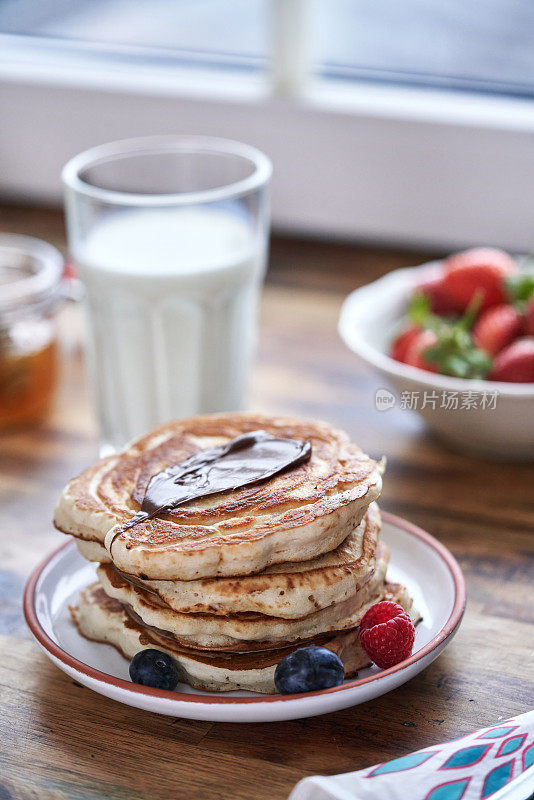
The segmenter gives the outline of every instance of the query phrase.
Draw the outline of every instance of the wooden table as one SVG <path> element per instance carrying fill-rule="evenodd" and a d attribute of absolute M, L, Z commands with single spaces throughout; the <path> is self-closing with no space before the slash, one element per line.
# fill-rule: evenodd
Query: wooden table
<path fill-rule="evenodd" d="M 47 661 L 27 631 L 20 608 L 24 579 L 41 558 L 63 540 L 50 524 L 55 501 L 65 481 L 94 459 L 96 452 L 95 425 L 87 397 L 81 357 L 78 312 L 67 308 L 61 319 L 65 352 L 61 382 L 53 412 L 45 425 L 0 437 L 1 534 L 0 540 L 0 799 L 87 798 L 187 798 L 191 800 L 283 800 L 297 780 L 306 775 L 354 770 L 448 739 L 528 709 L 534 699 L 532 654 L 534 613 L 532 582 L 534 471 L 531 466 L 490 463 L 452 453 L 430 437 L 416 417 L 401 409 L 378 414 L 373 407 L 374 391 L 382 382 L 345 349 L 335 330 L 341 300 L 348 291 L 391 269 L 423 261 L 425 254 L 277 239 L 273 243 L 270 274 L 263 298 L 260 355 L 254 378 L 254 408 L 324 418 L 344 428 L 372 455 L 389 457 L 382 506 L 428 529 L 454 552 L 466 575 L 469 599 L 462 628 L 448 649 L 423 673 L 395 691 L 372 702 L 331 715 L 278 724 L 246 725 L 199 722 L 155 716 L 108 700 L 75 683 Z M 63 222 L 57 211 L 0 207 L 0 229 L 37 235 L 63 247 Z"/>

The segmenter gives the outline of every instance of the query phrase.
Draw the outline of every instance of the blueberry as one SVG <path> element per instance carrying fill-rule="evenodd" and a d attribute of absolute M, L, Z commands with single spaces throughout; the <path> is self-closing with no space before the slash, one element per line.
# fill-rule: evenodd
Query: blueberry
<path fill-rule="evenodd" d="M 344 679 L 344 668 L 342 662 L 338 656 L 326 648 L 313 645 L 298 649 L 284 657 L 276 667 L 274 679 L 276 689 L 283 694 L 307 692 L 329 688 L 342 684 Z"/>
<path fill-rule="evenodd" d="M 132 659 L 130 663 L 129 670 L 130 677 L 133 682 L 146 686 L 166 690 L 174 690 L 178 684 L 179 678 L 178 670 L 174 661 L 167 653 L 154 649 L 146 649 L 137 653 Z"/>

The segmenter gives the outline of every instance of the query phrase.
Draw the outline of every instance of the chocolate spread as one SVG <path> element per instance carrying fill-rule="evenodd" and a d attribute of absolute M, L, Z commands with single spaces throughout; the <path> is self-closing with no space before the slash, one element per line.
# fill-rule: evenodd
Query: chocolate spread
<path fill-rule="evenodd" d="M 311 443 L 307 441 L 275 437 L 263 431 L 259 430 L 240 435 L 224 445 L 199 451 L 177 465 L 171 466 L 153 476 L 148 484 L 140 510 L 115 536 L 137 524 L 169 511 L 191 500 L 241 488 L 268 479 L 289 468 L 297 466 L 309 460 L 311 456 Z"/>

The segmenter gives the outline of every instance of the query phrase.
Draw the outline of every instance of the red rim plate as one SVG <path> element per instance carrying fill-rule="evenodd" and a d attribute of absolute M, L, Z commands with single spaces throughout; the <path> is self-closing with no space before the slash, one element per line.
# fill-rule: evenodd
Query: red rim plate
<path fill-rule="evenodd" d="M 462 618 L 466 602 L 466 590 L 464 577 L 456 560 L 445 546 L 428 533 L 417 526 L 395 515 L 382 511 L 382 517 L 384 521 L 403 530 L 423 542 L 437 553 L 447 566 L 453 580 L 455 596 L 452 610 L 449 617 L 440 631 L 426 645 L 406 659 L 393 667 L 364 678 L 348 681 L 339 686 L 307 693 L 250 697 L 229 697 L 161 690 L 143 686 L 115 677 L 96 669 L 73 657 L 50 638 L 41 625 L 35 609 L 35 594 L 38 581 L 45 568 L 57 554 L 72 544 L 71 540 L 59 547 L 41 562 L 31 574 L 25 587 L 23 606 L 25 618 L 32 633 L 45 650 L 65 665 L 95 680 L 127 691 L 162 699 L 192 703 L 217 704 L 240 704 L 282 702 L 340 692 L 370 683 L 384 677 L 398 672 L 419 661 L 436 648 L 456 630 Z"/>

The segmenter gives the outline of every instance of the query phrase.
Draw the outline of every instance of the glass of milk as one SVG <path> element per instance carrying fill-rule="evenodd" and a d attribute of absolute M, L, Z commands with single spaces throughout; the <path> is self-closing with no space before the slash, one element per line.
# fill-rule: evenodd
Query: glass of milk
<path fill-rule="evenodd" d="M 115 142 L 90 149 L 69 161 L 62 172 L 69 244 L 84 284 L 89 334 L 88 362 L 94 388 L 100 427 L 101 453 L 112 452 L 155 425 L 170 419 L 211 412 L 239 410 L 246 406 L 250 368 L 255 347 L 258 300 L 265 269 L 269 227 L 268 187 L 272 169 L 267 157 L 254 148 L 237 142 L 197 136 L 158 136 Z"/>

